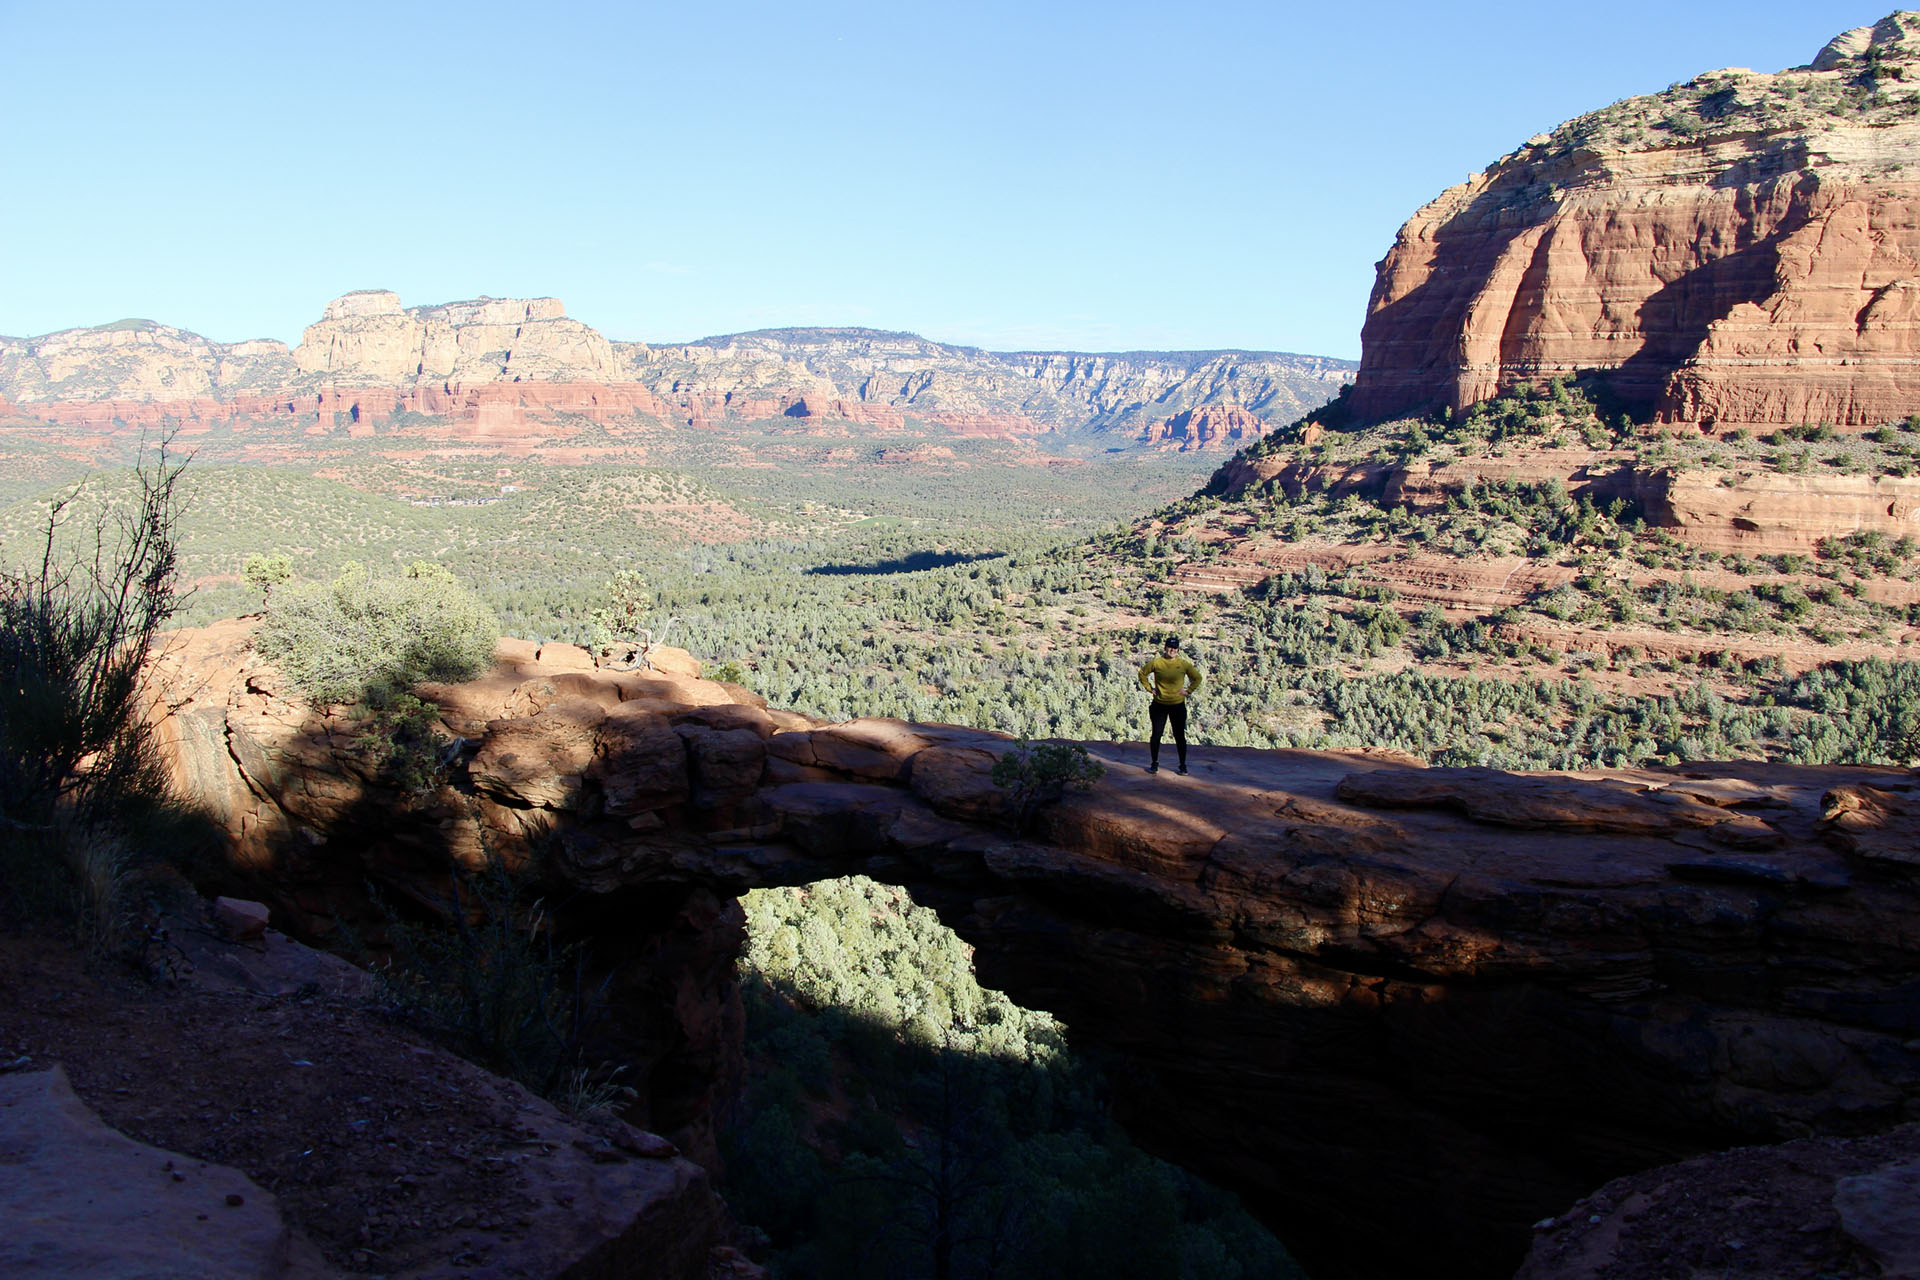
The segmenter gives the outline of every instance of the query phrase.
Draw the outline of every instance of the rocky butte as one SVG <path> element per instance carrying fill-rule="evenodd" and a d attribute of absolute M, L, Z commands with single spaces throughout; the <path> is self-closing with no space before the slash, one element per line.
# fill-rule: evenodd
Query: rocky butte
<path fill-rule="evenodd" d="M 1470 405 L 1520 382 L 1599 370 L 1612 394 L 1639 417 L 1711 430 L 1819 422 L 1861 429 L 1920 409 L 1920 13 L 1899 12 L 1831 41 L 1809 65 L 1769 75 L 1736 68 L 1709 72 L 1657 94 L 1627 99 L 1538 136 L 1416 212 L 1377 269 L 1351 407 L 1367 420 Z"/>
<path fill-rule="evenodd" d="M 339 428 L 353 435 L 375 435 L 402 415 L 421 415 L 443 432 L 500 439 L 566 420 L 696 428 L 780 419 L 797 429 L 832 421 L 900 431 L 910 419 L 937 432 L 1018 440 L 1043 435 L 1107 447 L 1193 450 L 1235 447 L 1329 399 L 1353 370 L 1349 361 L 1263 352 L 996 353 L 869 329 L 783 329 L 725 336 L 666 346 L 611 341 L 550 298 L 477 300 L 408 308 L 393 292 L 367 289 L 334 299 L 293 349 L 272 339 L 226 344 L 143 319 L 0 342 L 0 420 L 11 418 L 106 433 L 172 423 L 191 435 L 224 425 L 262 426 L 297 436 Z"/>
<path fill-rule="evenodd" d="M 491 674 L 464 685 L 423 686 L 453 747 L 438 782 L 417 795 L 387 781 L 349 718 L 307 705 L 251 650 L 245 621 L 177 635 L 159 665 L 165 754 L 178 784 L 227 826 L 232 885 L 271 903 L 276 925 L 310 939 L 374 916 L 366 887 L 431 902 L 451 859 L 543 857 L 555 902 L 611 979 L 619 1056 L 642 1091 L 629 1117 L 706 1159 L 742 1034 L 732 978 L 744 889 L 859 872 L 908 887 L 974 944 L 983 981 L 1063 1017 L 1077 1042 L 1113 1052 L 1124 1122 L 1143 1142 L 1245 1195 L 1318 1278 L 1512 1275 L 1540 1223 L 1549 1250 L 1581 1249 L 1569 1206 L 1610 1179 L 1717 1150 L 1817 1136 L 1853 1142 L 1920 1117 L 1920 799 L 1910 770 L 1729 763 L 1553 774 L 1425 767 L 1396 753 L 1204 749 L 1193 778 L 1143 777 L 1140 747 L 1087 743 L 1111 767 L 1104 781 L 1044 811 L 1031 838 L 1009 834 L 989 771 L 1005 739 L 976 729 L 881 720 L 822 724 L 710 679 L 683 652 L 660 650 L 656 670 L 608 670 L 571 645 L 502 641 Z M 1906 1183 L 1879 1168 L 1893 1157 L 1870 1144 L 1830 1211 L 1749 1188 L 1745 1217 L 1833 1222 L 1833 1248 L 1884 1245 Z M 1632 1204 L 1687 1195 L 1671 1174 Z"/>

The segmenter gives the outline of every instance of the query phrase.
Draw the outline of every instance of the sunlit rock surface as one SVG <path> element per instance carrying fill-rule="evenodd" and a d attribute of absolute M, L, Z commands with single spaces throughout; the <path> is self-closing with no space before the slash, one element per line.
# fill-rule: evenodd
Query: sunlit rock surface
<path fill-rule="evenodd" d="M 1582 116 L 1532 140 L 1413 214 L 1378 267 L 1352 406 L 1368 419 L 1474 403 L 1520 382 L 1599 369 L 1622 404 L 1661 420 L 1719 428 L 1827 421 L 1842 427 L 1867 427 L 1920 409 L 1920 14 L 1900 13 L 1834 42 L 1810 66 L 1769 74 L 1729 68 Z"/>

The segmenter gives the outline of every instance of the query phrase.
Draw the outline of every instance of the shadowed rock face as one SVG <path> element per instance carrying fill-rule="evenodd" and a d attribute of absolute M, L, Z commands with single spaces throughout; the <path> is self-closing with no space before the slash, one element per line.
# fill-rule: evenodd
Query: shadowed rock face
<path fill-rule="evenodd" d="M 275 905 L 276 923 L 313 936 L 365 912 L 366 877 L 403 889 L 431 884 L 446 858 L 545 849 L 560 911 L 595 937 L 645 1091 L 637 1117 L 697 1154 L 727 1083 L 738 891 L 856 872 L 905 885 L 974 944 L 982 981 L 1063 1017 L 1076 1041 L 1113 1051 L 1123 1118 L 1138 1139 L 1241 1192 L 1318 1276 L 1510 1274 L 1527 1250 L 1528 1228 L 1613 1177 L 1730 1145 L 1875 1131 L 1920 1114 L 1920 915 L 1915 883 L 1920 797 L 1907 771 L 1724 764 L 1557 776 L 1424 768 L 1395 754 L 1199 749 L 1194 777 L 1143 776 L 1141 748 L 1091 743 L 1108 776 L 1044 812 L 1032 839 L 1006 835 L 988 773 L 1003 738 L 970 729 L 873 720 L 827 725 L 762 706 L 747 690 L 698 679 L 690 659 L 642 673 L 595 670 L 578 649 L 503 642 L 496 671 L 481 681 L 427 690 L 466 747 L 439 790 L 410 799 L 385 788 L 356 754 L 348 728 L 290 701 L 237 622 L 182 636 L 165 664 L 170 758 L 184 787 L 228 821 L 236 870 Z"/>
<path fill-rule="evenodd" d="M 1616 1180 L 1552 1219 L 1537 1224 L 1534 1246 L 1516 1280 L 1659 1280 L 1676 1275 L 1888 1277 L 1920 1275 L 1920 1125 L 1904 1125 L 1885 1133 L 1851 1138 L 1808 1138 L 1776 1145 L 1719 1152 Z"/>
<path fill-rule="evenodd" d="M 1901 12 L 1829 46 L 1811 66 L 1767 76 L 1739 69 L 1711 72 L 1657 95 L 1625 100 L 1536 138 L 1415 213 L 1380 264 L 1363 334 L 1363 359 L 1352 399 L 1355 412 L 1372 419 L 1473 403 L 1522 381 L 1601 369 L 1621 402 L 1658 420 L 1725 427 L 1825 421 L 1858 428 L 1920 410 L 1920 189 L 1912 167 L 1920 152 L 1913 81 L 1920 77 L 1920 15 Z"/>

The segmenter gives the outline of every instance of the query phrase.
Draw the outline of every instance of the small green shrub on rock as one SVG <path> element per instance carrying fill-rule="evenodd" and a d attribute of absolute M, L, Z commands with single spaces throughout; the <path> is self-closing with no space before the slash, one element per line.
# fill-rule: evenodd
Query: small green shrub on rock
<path fill-rule="evenodd" d="M 417 796 L 432 790 L 444 779 L 447 761 L 446 745 L 435 734 L 439 708 L 407 692 L 393 695 L 384 704 L 369 709 L 354 745 L 364 753 L 386 782 Z"/>
<path fill-rule="evenodd" d="M 248 556 L 243 564 L 242 577 L 248 585 L 261 593 L 263 600 L 270 601 L 273 589 L 291 580 L 294 572 L 291 559 L 287 554 L 277 552 L 271 555 L 253 554 Z"/>
<path fill-rule="evenodd" d="M 378 707 L 423 681 L 455 681 L 473 678 L 488 667 L 501 629 L 497 617 L 445 568 L 420 560 L 396 576 L 377 575 L 361 564 L 348 564 L 331 583 L 291 582 L 274 591 L 255 637 L 256 650 L 280 667 L 301 691 L 318 703 L 365 701 Z"/>
<path fill-rule="evenodd" d="M 1105 774 L 1105 767 L 1078 744 L 1045 742 L 1035 743 L 1023 737 L 997 759 L 990 776 L 993 783 L 1007 793 L 1007 815 L 1016 833 L 1024 833 L 1041 805 L 1058 800 L 1068 786 L 1085 789 Z"/>
<path fill-rule="evenodd" d="M 596 653 L 610 652 L 615 646 L 640 640 L 645 629 L 640 625 L 654 605 L 654 596 L 640 572 L 622 569 L 613 575 L 606 587 L 606 605 L 594 608 L 588 615 L 588 643 Z M 645 638 L 652 640 L 649 631 Z"/>

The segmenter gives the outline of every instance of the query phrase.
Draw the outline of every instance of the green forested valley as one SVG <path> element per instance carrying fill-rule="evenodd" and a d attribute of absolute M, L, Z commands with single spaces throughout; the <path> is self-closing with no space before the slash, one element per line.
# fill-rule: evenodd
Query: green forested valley
<path fill-rule="evenodd" d="M 1574 499 L 1559 485 L 1484 484 L 1421 516 L 1356 495 L 1264 489 L 1229 500 L 1195 493 L 1208 473 L 1182 460 L 1012 466 L 985 452 L 961 465 L 840 464 L 805 467 L 583 468 L 486 457 L 402 466 L 373 456 L 312 471 L 232 465 L 194 466 L 183 563 L 190 623 L 258 608 L 238 572 L 249 553 L 286 552 L 300 576 L 329 578 L 345 563 L 439 562 L 474 587 L 513 635 L 581 641 L 615 571 L 638 570 L 653 592 L 652 630 L 784 705 L 829 718 L 883 715 L 1077 739 L 1138 739 L 1144 717 L 1133 672 L 1172 629 L 1209 679 L 1195 706 L 1195 740 L 1233 746 L 1393 746 L 1437 763 L 1560 768 L 1693 758 L 1892 761 L 1907 753 L 1917 720 L 1912 666 L 1880 656 L 1846 656 L 1798 675 L 1776 655 L 1740 656 L 1731 638 L 1874 646 L 1920 608 L 1876 601 L 1875 583 L 1911 584 L 1920 568 L 1913 544 L 1867 536 L 1822 545 L 1816 555 L 1717 556 L 1686 547 L 1621 506 Z M 1905 423 L 1851 439 L 1811 428 L 1763 440 L 1677 441 L 1612 424 L 1583 395 L 1560 384 L 1494 401 L 1457 421 L 1390 424 L 1288 447 L 1283 429 L 1249 452 L 1292 448 L 1321 466 L 1606 443 L 1677 466 L 1903 471 L 1920 459 L 1920 437 Z M 1566 581 L 1515 606 L 1482 613 L 1406 602 L 1393 585 L 1395 564 L 1419 553 L 1470 566 L 1503 558 L 1566 567 Z M 1539 628 L 1639 629 L 1682 642 L 1683 653 L 1542 645 L 1529 632 Z M 1257 543 L 1323 553 L 1236 583 L 1209 585 L 1208 571 Z M 58 484 L 0 508 L 0 549 L 19 554 Z M 81 502 L 113 500 L 116 480 L 95 476 Z M 1341 553 L 1386 553 L 1342 568 Z"/>

